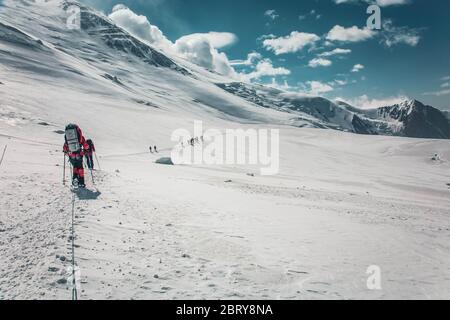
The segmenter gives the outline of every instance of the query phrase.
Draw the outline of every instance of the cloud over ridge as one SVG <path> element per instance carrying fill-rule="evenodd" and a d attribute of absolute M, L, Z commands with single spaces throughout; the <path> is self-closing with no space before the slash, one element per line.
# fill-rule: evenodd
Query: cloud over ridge
<path fill-rule="evenodd" d="M 151 24 L 146 16 L 139 15 L 123 4 L 119 4 L 114 7 L 108 17 L 120 27 L 141 40 L 167 53 L 175 55 L 207 69 L 229 77 L 236 80 L 249 81 L 267 76 L 273 76 L 286 75 L 290 74 L 290 70 L 282 67 L 274 67 L 270 59 L 264 59 L 258 52 L 253 52 L 248 55 L 247 60 L 238 60 L 230 61 L 227 55 L 219 50 L 233 45 L 238 41 L 238 37 L 234 34 L 229 32 L 218 32 L 196 33 L 183 36 L 178 39 L 174 42 L 170 41 L 158 27 Z M 237 73 L 233 66 L 240 66 L 238 65 L 250 66 L 254 69 L 248 73 Z"/>

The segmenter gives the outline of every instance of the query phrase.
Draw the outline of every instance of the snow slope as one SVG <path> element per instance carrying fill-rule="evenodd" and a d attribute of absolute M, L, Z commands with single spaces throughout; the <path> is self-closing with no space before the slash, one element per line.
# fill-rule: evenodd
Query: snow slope
<path fill-rule="evenodd" d="M 66 269 L 71 263 L 70 249 L 71 191 L 62 185 L 62 130 L 67 122 L 77 122 L 96 143 L 102 170 L 94 172 L 96 185 L 88 176 L 88 192 L 77 194 L 75 207 L 76 261 L 81 270 L 80 299 L 253 299 L 381 299 L 450 298 L 450 212 L 449 141 L 356 135 L 339 131 L 292 127 L 292 114 L 270 108 L 262 108 L 218 87 L 225 79 L 175 57 L 169 59 L 182 69 L 155 65 L 127 51 L 118 50 L 85 31 L 67 31 L 59 1 L 36 4 L 25 1 L 4 1 L 0 12 L 0 151 L 7 144 L 5 157 L 0 167 L 0 299 L 70 299 L 70 292 L 64 283 Z M 154 163 L 159 157 L 170 156 L 172 131 L 180 127 L 190 129 L 197 118 L 211 128 L 279 128 L 281 132 L 280 174 L 267 177 L 259 176 L 257 166 L 167 166 Z M 366 269 L 376 264 L 382 269 L 382 290 L 368 291 Z M 153 156 L 147 152 L 149 144 L 157 144 L 162 153 Z M 436 152 L 441 160 L 430 160 Z"/>

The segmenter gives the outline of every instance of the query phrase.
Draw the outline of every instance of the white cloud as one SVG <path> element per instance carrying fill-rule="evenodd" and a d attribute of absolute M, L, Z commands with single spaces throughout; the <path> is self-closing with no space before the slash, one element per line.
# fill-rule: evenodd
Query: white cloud
<path fill-rule="evenodd" d="M 351 72 L 356 73 L 364 69 L 365 67 L 365 66 L 361 64 L 357 64 L 355 65 L 354 65 L 351 71 Z"/>
<path fill-rule="evenodd" d="M 262 59 L 262 55 L 260 53 L 254 52 L 250 52 L 252 53 L 249 53 L 246 60 L 234 60 L 230 61 L 230 64 L 233 66 L 250 66 L 254 64 L 257 61 Z"/>
<path fill-rule="evenodd" d="M 284 80 L 283 84 L 279 84 L 274 77 L 273 79 L 272 77 L 272 82 L 266 86 L 272 87 L 272 88 L 284 91 L 288 91 L 293 89 L 293 87 L 292 87 L 288 84 L 287 80 Z"/>
<path fill-rule="evenodd" d="M 310 33 L 306 33 L 295 31 L 293 31 L 290 35 L 283 37 L 276 38 L 272 36 L 266 36 L 265 40 L 263 41 L 263 45 L 267 50 L 272 51 L 277 55 L 285 54 L 290 53 L 294 53 L 302 50 L 305 46 L 311 45 L 320 40 L 320 37 L 315 34 Z"/>
<path fill-rule="evenodd" d="M 209 32 L 207 33 L 201 33 L 197 34 L 199 35 L 208 39 L 212 46 L 218 49 L 233 45 L 239 40 L 235 34 L 227 32 Z M 196 34 L 192 34 L 192 35 L 196 35 Z"/>
<path fill-rule="evenodd" d="M 349 49 L 345 49 L 337 48 L 331 51 L 325 52 L 324 52 L 318 55 L 320 57 L 328 57 L 336 55 L 340 55 L 349 54 L 353 51 Z"/>
<path fill-rule="evenodd" d="M 272 20 L 276 20 L 279 16 L 276 11 L 276 10 L 271 9 L 269 10 L 268 10 L 263 14 L 268 17 Z"/>
<path fill-rule="evenodd" d="M 309 12 L 310 13 L 304 13 L 306 14 L 299 15 L 298 19 L 301 21 L 309 17 L 312 17 L 318 20 L 322 18 L 322 14 L 318 14 L 314 9 Z"/>
<path fill-rule="evenodd" d="M 110 19 L 120 27 L 141 40 L 162 50 L 184 58 L 203 67 L 233 78 L 238 78 L 238 75 L 232 67 L 225 53 L 217 50 L 231 45 L 237 41 L 237 37 L 233 33 L 220 32 L 198 33 L 185 36 L 180 38 L 174 43 L 167 39 L 163 33 L 158 27 L 151 24 L 145 16 L 138 15 L 124 5 L 116 5 L 109 16 Z"/>
<path fill-rule="evenodd" d="M 337 4 L 349 3 L 353 3 L 364 2 L 370 4 L 376 4 L 380 6 L 381 7 L 385 7 L 395 5 L 404 5 L 410 3 L 410 1 L 408 0 L 332 0 Z"/>
<path fill-rule="evenodd" d="M 191 61 L 199 65 L 222 74 L 231 76 L 234 75 L 234 71 L 227 57 L 224 53 L 220 53 L 218 49 L 234 44 L 237 40 L 237 37 L 231 33 L 226 33 L 210 32 L 208 33 L 196 33 L 181 37 L 175 43 L 173 47 L 178 54 Z"/>
<path fill-rule="evenodd" d="M 441 88 L 449 88 L 450 86 L 450 82 L 445 82 L 447 83 L 443 83 L 441 86 Z"/>
<path fill-rule="evenodd" d="M 318 81 L 308 81 L 307 84 L 309 87 L 309 93 L 313 95 L 318 95 L 329 92 L 333 91 L 333 87 L 328 84 L 325 84 Z"/>
<path fill-rule="evenodd" d="M 379 6 L 384 7 L 390 6 L 393 5 L 404 5 L 409 3 L 409 1 L 407 0 L 377 0 L 376 2 Z"/>
<path fill-rule="evenodd" d="M 114 7 L 109 17 L 115 24 L 129 32 L 134 36 L 142 40 L 165 50 L 170 50 L 173 44 L 166 38 L 161 30 L 157 26 L 151 25 L 146 16 L 138 15 L 132 11 L 127 7 L 123 5 L 119 4 Z"/>
<path fill-rule="evenodd" d="M 283 67 L 274 67 L 271 60 L 269 59 L 264 59 L 260 61 L 259 61 L 255 67 L 255 70 L 247 74 L 242 74 L 242 77 L 246 80 L 250 81 L 255 79 L 259 79 L 263 77 L 269 76 L 274 77 L 272 76 L 290 75 L 291 71 Z"/>
<path fill-rule="evenodd" d="M 333 62 L 327 59 L 319 58 L 315 58 L 310 61 L 309 62 L 308 66 L 312 68 L 316 68 L 320 66 L 325 67 L 331 66 Z"/>
<path fill-rule="evenodd" d="M 443 81 L 450 81 L 450 76 L 446 76 L 440 79 Z"/>
<path fill-rule="evenodd" d="M 230 61 L 225 53 L 218 50 L 232 45 L 237 41 L 237 37 L 233 33 L 221 32 L 197 33 L 184 36 L 173 42 L 168 39 L 158 27 L 151 24 L 145 16 L 138 15 L 124 5 L 116 5 L 109 17 L 112 21 L 132 35 L 149 44 L 168 53 L 184 58 L 198 65 L 240 81 L 250 81 L 259 79 L 263 77 L 274 77 L 292 74 L 291 71 L 283 67 L 274 67 L 271 59 L 263 59 L 262 55 L 254 51 L 248 55 L 246 60 L 238 60 Z M 267 36 L 263 39 L 274 41 L 273 45 L 277 48 L 278 52 L 296 50 L 307 45 L 308 41 L 317 41 L 321 38 L 315 35 L 303 34 L 294 32 L 291 39 L 285 38 L 286 42 L 294 41 L 290 44 L 281 42 L 277 44 L 277 39 L 273 36 Z M 238 73 L 232 66 L 242 65 L 252 67 L 253 71 L 249 73 Z"/>
<path fill-rule="evenodd" d="M 409 100 L 409 98 L 405 96 L 388 97 L 380 99 L 371 99 L 366 95 L 362 95 L 362 96 L 350 99 L 336 98 L 337 101 L 342 101 L 355 107 L 366 109 L 373 109 L 398 104 L 406 100 Z"/>
<path fill-rule="evenodd" d="M 344 86 L 348 84 L 348 81 L 346 80 L 342 80 L 336 79 L 338 80 L 335 80 L 331 83 L 329 84 L 332 85 Z"/>
<path fill-rule="evenodd" d="M 394 26 L 392 20 L 386 19 L 383 23 L 382 38 L 381 42 L 388 47 L 391 47 L 399 44 L 403 44 L 408 45 L 414 47 L 418 45 L 421 38 L 419 34 L 419 30 L 415 29 L 411 29 L 407 27 L 398 27 Z"/>
<path fill-rule="evenodd" d="M 331 41 L 354 42 L 358 42 L 367 40 L 375 36 L 376 32 L 367 28 L 367 27 L 361 29 L 355 26 L 348 28 L 343 27 L 338 24 L 331 29 L 327 35 L 326 39 Z"/>
<path fill-rule="evenodd" d="M 440 97 L 440 96 L 449 95 L 450 93 L 450 89 L 445 89 L 443 90 L 423 93 L 423 95 L 430 95 Z"/>
<path fill-rule="evenodd" d="M 174 47 L 177 54 L 196 64 L 224 75 L 236 78 L 237 75 L 235 71 L 232 67 L 225 53 L 218 51 L 213 45 L 214 40 L 211 39 L 211 34 L 208 33 L 204 34 L 193 34 L 182 37 L 175 42 Z"/>
<path fill-rule="evenodd" d="M 115 12 L 121 10 L 125 10 L 129 8 L 123 4 L 118 4 L 116 5 L 112 8 L 112 12 Z"/>
<path fill-rule="evenodd" d="M 390 48 L 391 47 L 402 44 L 414 47 L 418 45 L 421 39 L 421 29 L 410 28 L 405 26 L 401 27 L 394 26 L 392 19 L 384 19 L 383 22 L 382 30 L 378 31 L 372 30 L 366 27 L 362 28 L 355 26 L 348 28 L 343 27 L 339 25 L 334 26 L 327 34 L 325 45 L 329 45 L 332 41 L 337 42 L 362 42 L 377 37 L 379 38 L 381 43 Z"/>
<path fill-rule="evenodd" d="M 357 2 L 357 0 L 332 0 L 337 4 L 348 3 Z"/>

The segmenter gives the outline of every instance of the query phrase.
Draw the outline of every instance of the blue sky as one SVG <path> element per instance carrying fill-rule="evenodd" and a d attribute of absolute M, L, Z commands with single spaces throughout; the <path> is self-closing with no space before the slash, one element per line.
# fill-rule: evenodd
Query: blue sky
<path fill-rule="evenodd" d="M 250 81 L 284 87 L 288 90 L 322 95 L 331 98 L 341 98 L 353 103 L 369 107 L 407 97 L 414 98 L 440 108 L 450 109 L 450 1 L 436 0 L 309 0 L 299 1 L 277 0 L 221 0 L 83 0 L 110 15 L 114 5 L 123 4 L 137 16 L 142 15 L 146 17 L 150 27 L 158 29 L 157 37 L 165 37 L 172 44 L 181 38 L 176 51 L 187 55 L 197 52 L 197 41 L 192 48 L 193 39 L 198 39 L 198 34 L 204 34 L 212 31 L 222 33 L 207 37 L 211 43 L 212 57 L 211 68 L 217 71 L 227 70 L 228 66 Z M 368 30 L 366 26 L 368 2 L 379 2 L 381 13 L 382 29 L 378 31 Z M 117 14 L 114 18 L 127 28 L 131 16 Z M 250 52 L 254 58 L 245 65 L 242 60 L 246 60 Z M 152 34 L 149 42 L 156 41 Z M 197 37 L 188 37 L 194 33 Z"/>

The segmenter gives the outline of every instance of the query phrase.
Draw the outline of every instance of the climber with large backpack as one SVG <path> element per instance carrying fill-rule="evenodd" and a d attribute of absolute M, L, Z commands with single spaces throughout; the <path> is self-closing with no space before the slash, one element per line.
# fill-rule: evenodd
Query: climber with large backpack
<path fill-rule="evenodd" d="M 86 151 L 85 155 L 88 168 L 88 169 L 93 170 L 94 168 L 94 166 L 93 153 L 96 152 L 95 146 L 92 140 L 93 139 L 88 139 L 86 142 L 88 146 L 88 148 Z"/>
<path fill-rule="evenodd" d="M 69 124 L 65 130 L 65 142 L 63 148 L 63 152 L 68 156 L 73 168 L 72 183 L 74 187 L 85 188 L 84 168 L 83 163 L 83 158 L 86 153 L 86 150 L 89 150 L 89 146 L 86 141 L 79 126 L 75 124 Z"/>

